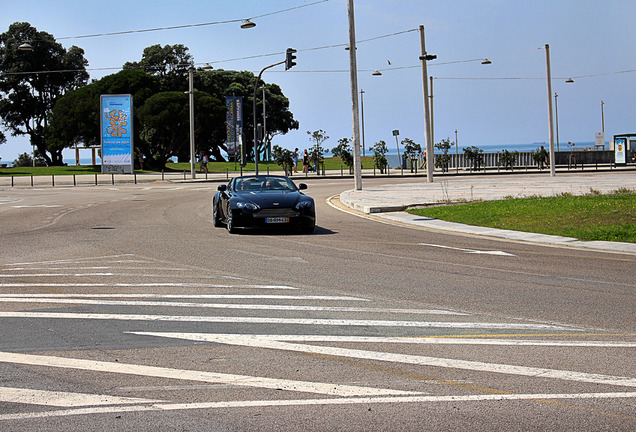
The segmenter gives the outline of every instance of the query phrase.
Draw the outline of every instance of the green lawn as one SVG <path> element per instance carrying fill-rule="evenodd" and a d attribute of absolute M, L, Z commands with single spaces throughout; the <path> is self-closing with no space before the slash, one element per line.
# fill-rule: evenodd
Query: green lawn
<path fill-rule="evenodd" d="M 409 213 L 448 221 L 480 226 L 572 237 L 584 240 L 597 240 L 631 242 L 636 242 L 636 192 L 621 190 L 610 194 L 591 193 L 583 196 L 562 195 L 551 197 L 535 197 L 439 206 L 408 210 Z"/>
<path fill-rule="evenodd" d="M 0 168 L 0 176 L 26 176 L 31 175 L 38 176 L 43 175 L 47 176 L 56 175 L 70 175 L 93 174 L 101 172 L 101 166 L 95 166 L 86 165 L 82 166 L 40 167 L 20 167 Z M 208 165 L 208 171 L 217 173 L 234 172 L 240 171 L 240 165 L 230 162 L 210 162 Z M 347 167 L 341 162 L 340 158 L 330 157 L 324 160 L 325 170 L 339 170 L 342 168 L 347 174 Z M 190 171 L 190 163 L 167 163 L 165 171 Z M 268 168 L 272 171 L 282 171 L 282 167 L 272 162 L 259 162 L 259 171 L 266 172 Z M 363 157 L 362 162 L 364 168 L 373 168 L 373 158 L 369 157 Z M 250 172 L 255 170 L 255 164 L 252 162 L 243 167 L 243 171 Z M 299 172 L 302 172 L 302 161 L 298 168 Z M 137 173 L 146 172 L 151 172 L 136 170 Z M 199 172 L 199 164 L 197 163 L 196 168 Z"/>

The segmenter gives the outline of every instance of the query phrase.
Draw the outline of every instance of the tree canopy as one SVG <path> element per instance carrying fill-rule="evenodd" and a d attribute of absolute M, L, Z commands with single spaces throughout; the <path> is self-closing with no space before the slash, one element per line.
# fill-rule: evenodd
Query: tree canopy
<path fill-rule="evenodd" d="M 134 122 L 133 126 L 135 154 L 145 156 L 149 166 L 161 167 L 170 156 L 177 156 L 181 160 L 189 160 L 189 144 L 182 136 L 189 133 L 189 116 L 183 117 L 188 108 L 188 99 L 184 92 L 188 87 L 188 72 L 195 64 L 185 45 L 153 45 L 145 48 L 140 62 L 126 62 L 123 70 L 86 85 L 88 78 L 83 49 L 73 46 L 67 52 L 49 33 L 39 32 L 27 23 L 14 23 L 0 38 L 0 81 L 0 114 L 6 129 L 14 135 L 29 135 L 32 143 L 49 165 L 62 164 L 62 149 L 78 145 L 91 146 L 100 144 L 100 96 L 110 94 L 132 94 L 133 100 Z M 223 160 L 222 150 L 228 151 L 225 144 L 225 96 L 243 96 L 243 141 L 246 158 L 253 158 L 253 122 L 252 109 L 255 102 L 258 115 L 257 122 L 261 122 L 263 107 L 262 86 L 265 91 L 267 134 L 264 140 L 270 142 L 273 136 L 286 133 L 300 126 L 289 110 L 289 102 L 278 85 L 259 82 L 259 90 L 254 98 L 255 74 L 246 71 L 200 70 L 194 72 L 195 104 L 195 138 L 197 149 L 207 153 L 217 160 Z M 34 50 L 25 52 L 17 48 L 27 40 Z"/>
<path fill-rule="evenodd" d="M 0 109 L 0 117 L 12 135 L 28 135 L 32 144 L 49 165 L 58 165 L 62 163 L 62 153 L 59 147 L 47 148 L 45 140 L 45 129 L 48 123 L 48 116 L 58 99 L 66 92 L 80 87 L 88 81 L 86 67 L 88 63 L 81 48 L 74 46 L 67 50 L 58 43 L 51 34 L 39 31 L 26 22 L 12 23 L 7 32 L 0 34 Z M 22 50 L 18 48 L 26 41 L 31 46 L 31 50 Z"/>

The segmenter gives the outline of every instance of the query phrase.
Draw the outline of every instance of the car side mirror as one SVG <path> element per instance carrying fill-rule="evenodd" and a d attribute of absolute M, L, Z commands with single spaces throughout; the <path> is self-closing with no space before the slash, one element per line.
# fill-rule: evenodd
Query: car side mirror
<path fill-rule="evenodd" d="M 298 187 L 300 191 L 301 190 L 305 190 L 307 189 L 307 185 L 303 183 L 300 183 Z"/>
<path fill-rule="evenodd" d="M 217 187 L 217 190 L 223 192 L 227 190 L 227 186 L 224 184 L 222 184 Z"/>

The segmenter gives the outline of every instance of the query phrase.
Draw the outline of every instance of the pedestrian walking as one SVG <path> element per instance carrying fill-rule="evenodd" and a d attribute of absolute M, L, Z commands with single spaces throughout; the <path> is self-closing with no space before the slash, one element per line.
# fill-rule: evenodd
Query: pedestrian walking
<path fill-rule="evenodd" d="M 293 155 L 293 164 L 294 164 L 293 168 L 293 172 L 296 173 L 297 173 L 297 167 L 299 160 L 299 149 L 297 148 L 295 148 Z"/>
<path fill-rule="evenodd" d="M 309 169 L 309 155 L 307 149 L 305 149 L 303 155 L 303 173 L 308 173 Z"/>

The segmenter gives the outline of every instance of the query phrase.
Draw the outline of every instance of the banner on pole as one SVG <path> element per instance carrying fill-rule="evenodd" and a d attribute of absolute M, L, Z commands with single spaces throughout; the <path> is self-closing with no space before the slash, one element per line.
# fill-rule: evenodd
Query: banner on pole
<path fill-rule="evenodd" d="M 125 95 L 101 95 L 100 114 L 102 173 L 133 173 L 134 168 L 133 163 L 133 128 L 132 95 L 127 94 Z"/>
<path fill-rule="evenodd" d="M 240 152 L 240 143 L 242 142 L 243 118 L 243 96 L 226 96 L 226 104 L 227 108 L 226 121 L 226 145 L 228 157 L 235 158 L 239 156 Z"/>

